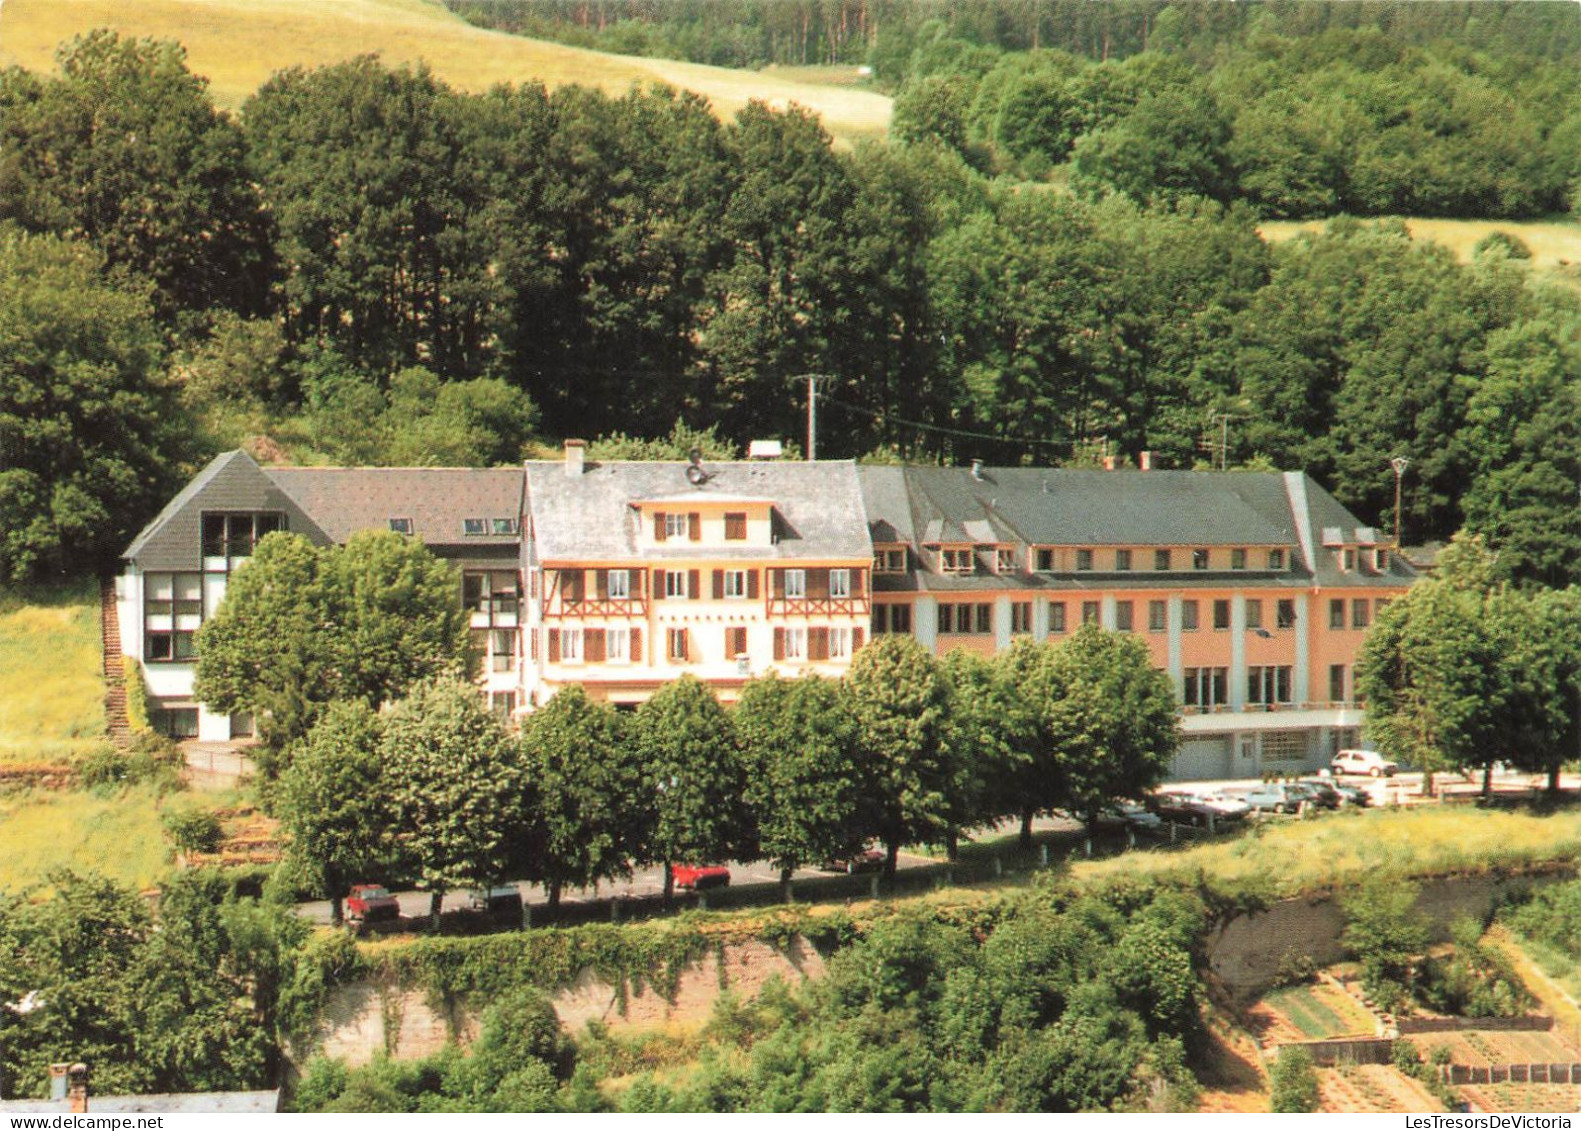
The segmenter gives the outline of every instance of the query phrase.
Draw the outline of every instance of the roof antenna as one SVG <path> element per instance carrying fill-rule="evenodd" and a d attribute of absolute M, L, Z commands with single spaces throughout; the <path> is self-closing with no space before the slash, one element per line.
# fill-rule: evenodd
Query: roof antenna
<path fill-rule="evenodd" d="M 695 486 L 701 486 L 713 477 L 702 467 L 703 450 L 698 446 L 693 446 L 689 452 L 689 465 L 684 472 L 689 483 Z"/>

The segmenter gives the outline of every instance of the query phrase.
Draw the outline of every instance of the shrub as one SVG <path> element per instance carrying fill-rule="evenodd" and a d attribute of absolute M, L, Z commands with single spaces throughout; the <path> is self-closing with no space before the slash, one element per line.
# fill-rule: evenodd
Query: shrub
<path fill-rule="evenodd" d="M 1319 1097 L 1317 1077 L 1311 1055 L 1306 1049 L 1293 1046 L 1282 1047 L 1270 1072 L 1271 1091 L 1270 1110 L 1276 1113 L 1308 1113 L 1316 1111 Z"/>
<path fill-rule="evenodd" d="M 179 850 L 188 853 L 207 853 L 215 851 L 220 843 L 221 829 L 218 817 L 211 811 L 192 808 L 168 809 L 162 818 L 165 831 Z"/>

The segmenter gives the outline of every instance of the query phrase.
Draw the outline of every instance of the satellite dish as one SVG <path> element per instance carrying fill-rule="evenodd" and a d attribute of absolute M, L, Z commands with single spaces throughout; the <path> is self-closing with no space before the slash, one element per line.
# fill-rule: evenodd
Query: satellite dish
<path fill-rule="evenodd" d="M 700 486 L 709 478 L 700 466 L 694 464 L 687 467 L 685 474 L 688 481 L 695 486 Z"/>

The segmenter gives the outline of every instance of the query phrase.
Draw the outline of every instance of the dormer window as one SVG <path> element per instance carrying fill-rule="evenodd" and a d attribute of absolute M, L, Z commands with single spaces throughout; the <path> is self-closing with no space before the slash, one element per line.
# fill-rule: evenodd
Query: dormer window
<path fill-rule="evenodd" d="M 1285 569 L 1285 550 L 1278 548 L 1268 550 L 1268 569 L 1271 571 L 1279 571 Z"/>
<path fill-rule="evenodd" d="M 485 520 L 481 518 L 465 518 L 463 522 L 463 535 L 469 537 L 484 536 L 487 531 L 487 525 Z"/>
<path fill-rule="evenodd" d="M 1386 549 L 1380 547 L 1374 549 L 1374 567 L 1377 572 L 1386 572 L 1389 564 L 1388 553 Z"/>
<path fill-rule="evenodd" d="M 1231 551 L 1231 570 L 1245 570 L 1247 565 L 1247 552 L 1245 548 L 1233 548 Z"/>
<path fill-rule="evenodd" d="M 1210 558 L 1209 557 L 1209 550 L 1205 548 L 1199 548 L 1192 551 L 1192 569 L 1199 571 L 1205 571 L 1209 569 Z"/>
<path fill-rule="evenodd" d="M 1036 551 L 1036 571 L 1042 573 L 1054 572 L 1055 567 L 1055 556 L 1053 548 L 1039 547 Z"/>
<path fill-rule="evenodd" d="M 1168 549 L 1156 549 L 1154 553 L 1154 570 L 1158 572 L 1167 572 L 1171 570 L 1171 551 Z"/>
<path fill-rule="evenodd" d="M 1132 568 L 1132 551 L 1129 549 L 1117 549 L 1115 552 L 1115 568 L 1117 572 L 1129 572 Z"/>
<path fill-rule="evenodd" d="M 412 535 L 414 531 L 414 526 L 412 518 L 397 518 L 393 517 L 389 519 L 389 528 L 393 532 L 408 536 Z"/>
<path fill-rule="evenodd" d="M 1093 550 L 1089 548 L 1080 548 L 1075 551 L 1075 569 L 1079 572 L 1091 571 L 1093 567 Z"/>
<path fill-rule="evenodd" d="M 1016 554 L 1013 548 L 1000 547 L 995 550 L 995 569 L 997 573 L 1004 574 L 1013 573 L 1016 568 Z"/>
<path fill-rule="evenodd" d="M 511 518 L 492 518 L 491 523 L 491 533 L 497 536 L 512 536 L 518 534 L 518 520 Z"/>
<path fill-rule="evenodd" d="M 1341 554 L 1341 567 L 1344 572 L 1353 572 L 1356 567 L 1356 551 L 1352 548 L 1345 548 Z"/>
<path fill-rule="evenodd" d="M 906 553 L 904 549 L 883 549 L 875 551 L 873 572 L 890 574 L 901 573 L 905 572 L 906 558 Z"/>
<path fill-rule="evenodd" d="M 969 549 L 951 549 L 947 548 L 940 551 L 941 570 L 946 573 L 970 574 L 974 569 L 974 558 L 973 551 Z"/>

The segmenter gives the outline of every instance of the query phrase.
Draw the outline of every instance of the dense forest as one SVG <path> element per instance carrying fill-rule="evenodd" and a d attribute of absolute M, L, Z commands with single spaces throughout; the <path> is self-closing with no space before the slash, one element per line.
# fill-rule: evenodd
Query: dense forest
<path fill-rule="evenodd" d="M 919 41 L 942 35 L 1006 54 L 1052 48 L 1096 61 L 1120 60 L 1144 51 L 1182 47 L 1205 60 L 1255 33 L 1304 38 L 1335 30 L 1370 28 L 1413 47 L 1446 40 L 1473 49 L 1561 62 L 1581 51 L 1581 24 L 1567 0 L 1413 3 L 1396 0 L 1254 0 L 1250 3 L 1213 0 L 1174 5 L 1165 0 L 820 0 L 445 0 L 447 7 L 480 26 L 620 53 L 642 54 L 729 67 L 758 67 L 770 65 L 868 64 L 891 87 L 905 80 L 907 58 Z"/>
<path fill-rule="evenodd" d="M 110 556 L 206 454 L 245 442 L 264 457 L 359 463 L 508 463 L 536 436 L 666 437 L 678 425 L 709 430 L 727 447 L 760 436 L 800 437 L 806 374 L 822 374 L 819 454 L 880 459 L 1068 463 L 1153 451 L 1158 464 L 1305 467 L 1367 520 L 1393 526 L 1392 455 L 1410 457 L 1401 520 L 1408 541 L 1445 537 L 1466 524 L 1488 536 L 1511 575 L 1560 582 L 1576 578 L 1580 339 L 1575 289 L 1532 284 L 1519 238 L 1495 232 L 1466 265 L 1393 223 L 1335 219 L 1324 232 L 1271 246 L 1258 235 L 1256 202 L 1198 194 L 1199 155 L 1159 117 L 1153 146 L 1135 145 L 1138 116 L 1215 98 L 1229 72 L 1198 73 L 1189 52 L 1148 51 L 1097 64 L 1022 53 L 1029 74 L 1110 90 L 1129 112 L 1075 140 L 1070 191 L 998 172 L 976 152 L 972 123 L 952 139 L 907 126 L 903 89 L 895 142 L 839 151 L 809 114 L 754 105 L 722 124 L 699 98 L 660 88 L 610 96 L 530 85 L 462 95 L 422 70 L 388 69 L 371 58 L 275 75 L 234 117 L 217 110 L 176 44 L 126 41 L 101 31 L 63 47 L 56 76 L 0 71 L 0 574 L 24 579 Z M 1323 57 L 1428 71 L 1449 83 L 1551 83 L 1557 72 L 1535 57 L 1464 50 L 1454 65 L 1368 27 L 1279 42 L 1314 76 Z M 1574 195 L 1576 162 L 1550 159 L 1562 136 L 1578 136 L 1574 83 L 1533 105 L 1529 136 L 1498 99 L 1488 104 L 1542 167 L 1517 188 Z M 994 47 L 995 63 L 911 76 L 988 89 L 1012 68 Z M 1246 90 L 1284 91 L 1274 55 Z M 1448 178 L 1406 163 L 1419 192 Z M 1479 149 L 1447 120 L 1432 136 Z M 1384 100 L 1409 120 L 1400 86 Z"/>

